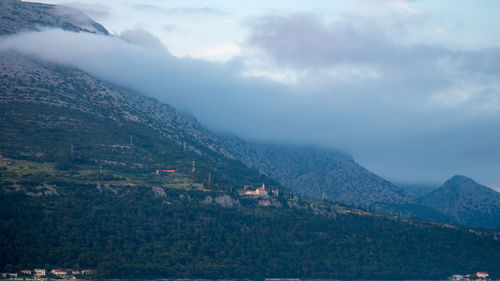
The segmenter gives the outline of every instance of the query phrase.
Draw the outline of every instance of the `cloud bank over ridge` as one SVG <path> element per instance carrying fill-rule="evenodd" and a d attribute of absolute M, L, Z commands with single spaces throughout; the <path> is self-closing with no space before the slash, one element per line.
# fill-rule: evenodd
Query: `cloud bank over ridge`
<path fill-rule="evenodd" d="M 268 78 L 244 75 L 248 70 L 248 57 L 244 55 L 223 63 L 214 63 L 195 59 L 174 57 L 155 37 L 144 30 L 137 29 L 124 32 L 118 37 L 113 37 L 48 29 L 42 32 L 26 33 L 4 38 L 0 42 L 0 49 L 13 49 L 48 60 L 74 65 L 101 78 L 130 87 L 193 114 L 203 123 L 219 131 L 234 133 L 246 138 L 264 141 L 314 144 L 343 150 L 352 153 L 355 158 L 370 169 L 391 180 L 414 182 L 440 182 L 454 174 L 466 174 L 485 184 L 500 188 L 500 179 L 497 174 L 500 166 L 500 85 L 499 48 L 472 50 L 422 42 L 412 43 L 398 39 L 407 36 L 414 23 L 421 24 L 418 17 L 408 10 L 408 17 L 389 23 L 381 23 L 365 17 L 349 15 L 335 21 L 325 22 L 310 14 L 274 15 L 253 19 L 245 45 L 249 54 L 255 50 L 268 63 L 271 71 L 287 71 L 293 73 L 296 83 L 283 84 Z"/>

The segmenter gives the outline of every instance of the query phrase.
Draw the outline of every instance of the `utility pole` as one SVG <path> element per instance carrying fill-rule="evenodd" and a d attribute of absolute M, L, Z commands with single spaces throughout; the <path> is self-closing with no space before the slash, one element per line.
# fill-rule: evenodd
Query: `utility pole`
<path fill-rule="evenodd" d="M 134 136 L 130 135 L 130 147 L 134 146 L 133 145 L 133 137 Z"/>
<path fill-rule="evenodd" d="M 102 162 L 100 165 L 100 175 L 102 181 L 103 178 L 102 166 Z"/>
<path fill-rule="evenodd" d="M 193 179 L 191 179 L 194 184 L 194 180 L 195 166 L 195 162 L 193 159 L 192 164 L 192 171 L 191 169 L 192 175 L 191 174 L 192 178 Z"/>
<path fill-rule="evenodd" d="M 211 174 L 212 173 L 208 172 L 208 187 L 210 187 L 211 183 Z"/>

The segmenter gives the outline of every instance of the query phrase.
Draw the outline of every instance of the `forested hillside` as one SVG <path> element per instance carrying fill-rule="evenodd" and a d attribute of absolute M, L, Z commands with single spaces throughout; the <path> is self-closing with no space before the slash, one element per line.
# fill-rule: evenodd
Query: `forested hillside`
<path fill-rule="evenodd" d="M 493 235 L 474 233 L 462 228 L 449 227 L 411 220 L 402 221 L 398 219 L 364 214 L 350 214 L 340 207 L 326 207 L 309 203 L 279 199 L 267 204 L 257 200 L 240 198 L 235 194 L 224 195 L 220 193 L 151 188 L 140 186 L 103 186 L 50 182 L 41 187 L 37 183 L 19 182 L 23 187 L 14 192 L 14 186 L 0 193 L 0 214 L 2 223 L 0 227 L 0 266 L 3 270 L 40 267 L 93 268 L 97 270 L 96 276 L 112 278 L 239 278 L 294 277 L 365 279 L 440 279 L 457 272 L 489 271 L 492 276 L 500 275 L 500 241 L 493 239 Z"/>

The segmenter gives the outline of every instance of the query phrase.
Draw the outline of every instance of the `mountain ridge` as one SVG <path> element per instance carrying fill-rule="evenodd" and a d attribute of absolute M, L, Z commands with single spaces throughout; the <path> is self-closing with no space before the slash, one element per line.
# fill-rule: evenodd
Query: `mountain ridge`
<path fill-rule="evenodd" d="M 263 173 L 276 179 L 286 186 L 300 194 L 314 199 L 351 204 L 357 206 L 368 207 L 380 202 L 389 203 L 411 203 L 415 201 L 393 184 L 375 175 L 355 162 L 352 156 L 335 151 L 311 147 L 276 144 L 247 143 L 236 138 L 227 137 L 223 140 L 226 147 L 247 165 L 256 168 Z"/>
<path fill-rule="evenodd" d="M 228 153 L 211 141 L 178 114 L 175 109 L 152 99 L 98 80 L 76 68 L 48 63 L 10 51 L 0 52 L 0 77 L 2 77 L 0 104 L 3 113 L 0 117 L 2 130 L 0 147 L 2 152 L 12 158 L 25 158 L 40 161 L 57 161 L 62 157 L 77 163 L 81 162 L 87 165 L 104 165 L 114 169 L 134 171 L 140 173 L 150 173 L 157 169 L 174 168 L 188 175 L 191 174 L 192 159 L 197 161 L 196 172 L 192 175 L 201 181 L 205 180 L 210 170 L 212 183 L 237 175 L 241 180 L 248 179 L 248 184 L 257 184 L 263 181 L 276 185 L 273 180 L 261 176 L 255 171 L 247 168 L 236 160 L 228 157 Z M 69 150 L 70 144 L 74 148 L 71 156 Z M 234 180 L 231 185 L 235 186 L 238 180 Z"/>
<path fill-rule="evenodd" d="M 19 0 L 2 0 L 0 3 L 0 16 L 2 23 L 0 27 L 0 36 L 13 34 L 24 31 L 38 31 L 44 27 L 61 28 L 69 31 L 80 32 L 86 32 L 105 35 L 109 35 L 109 32 L 101 25 L 94 21 L 84 13 L 77 9 L 65 6 L 27 2 L 23 2 Z"/>
<path fill-rule="evenodd" d="M 500 228 L 500 193 L 488 187 L 477 183 L 473 180 L 465 176 L 459 175 L 455 175 L 444 183 L 441 187 L 419 198 L 420 202 L 425 205 L 435 209 L 451 217 L 461 224 L 478 227 L 491 226 L 496 228 Z"/>
<path fill-rule="evenodd" d="M 303 196 L 314 199 L 336 201 L 366 207 L 371 206 L 377 202 L 392 203 L 406 203 L 415 201 L 411 197 L 406 195 L 391 183 L 375 175 L 359 165 L 349 156 L 334 152 L 302 147 L 294 147 L 282 145 L 266 145 L 250 143 L 236 137 L 226 137 L 217 135 L 199 124 L 195 119 L 191 120 L 178 115 L 172 115 L 172 108 L 166 105 L 162 105 L 156 101 L 122 91 L 119 93 L 126 96 L 127 102 L 132 101 L 136 107 L 143 108 L 142 112 L 151 114 L 148 124 L 138 116 L 128 112 L 123 116 L 143 123 L 161 132 L 166 132 L 169 137 L 176 138 L 175 142 L 180 145 L 186 144 L 179 135 L 187 134 L 206 149 L 233 161 L 241 161 L 246 165 L 255 169 L 271 178 L 275 178 L 285 186 Z M 46 17 L 52 17 L 56 20 L 46 20 L 55 27 L 61 27 L 70 31 L 75 31 L 74 27 L 57 24 L 59 17 L 49 12 Z M 40 4 L 41 5 L 26 4 L 24 9 L 27 14 L 32 8 L 36 11 L 42 8 L 48 10 L 53 10 L 55 6 Z M 36 26 L 31 23 L 32 17 L 20 18 L 21 26 L 30 26 L 36 30 Z M 9 5 L 15 7 L 22 4 L 14 0 L 6 0 Z M 270 155 L 278 157 L 283 164 L 276 162 Z M 187 143 L 187 148 L 196 151 L 196 147 Z M 88 110 L 89 106 L 88 101 L 86 106 L 79 110 Z M 45 88 L 49 90 L 57 85 L 53 84 Z M 30 76 L 29 69 L 25 69 L 25 75 Z M 38 82 L 36 77 L 29 78 Z M 174 130 L 179 126 L 183 130 Z M 303 167 L 306 162 L 309 166 Z M 4 73 L 9 71 L 4 68 Z M 114 100 L 119 96 L 115 95 Z M 28 84 L 31 82 L 22 82 Z"/>
<path fill-rule="evenodd" d="M 311 170 L 327 161 L 333 171 L 339 165 L 350 164 L 348 178 L 361 170 L 366 177 L 363 183 L 372 190 L 371 181 L 393 190 L 392 185 L 361 167 L 348 156 L 314 149 L 254 145 L 237 138 L 224 142 L 222 137 L 201 126 L 197 121 L 184 118 L 172 107 L 128 89 L 101 80 L 75 67 L 48 62 L 12 51 L 1 51 L 0 57 L 0 228 L 0 270 L 7 271 L 28 268 L 93 268 L 97 278 L 251 278 L 259 280 L 279 277 L 369 279 L 442 279 L 456 272 L 486 270 L 493 275 L 500 275 L 500 246 L 497 233 L 490 230 L 477 231 L 457 226 L 377 214 L 337 204 L 297 198 L 272 178 L 260 172 L 280 168 L 279 163 L 292 166 L 276 173 L 289 176 L 304 163 Z M 244 185 L 260 186 L 263 182 L 269 187 L 279 189 L 279 194 L 264 198 L 242 194 Z M 378 195 L 362 204 L 370 205 L 384 199 Z M 255 169 L 238 160 L 243 158 Z M 393 203 L 406 203 L 396 198 Z M 301 177 L 306 182 L 312 177 Z"/>
<path fill-rule="evenodd" d="M 197 181 L 208 185 L 230 181 L 230 189 L 240 188 L 244 185 L 256 185 L 265 182 L 271 185 L 284 187 L 306 198 L 344 203 L 373 210 L 405 216 L 414 216 L 449 223 L 456 223 L 454 219 L 445 214 L 438 214 L 430 204 L 424 204 L 390 182 L 374 174 L 354 161 L 353 157 L 336 151 L 317 148 L 275 144 L 252 143 L 236 137 L 219 135 L 206 128 L 193 118 L 187 118 L 168 105 L 130 90 L 98 79 L 76 68 L 47 62 L 11 51 L 1 51 L 0 56 L 0 73 L 2 80 L 0 102 L 4 112 L 2 116 L 2 152 L 11 156 L 26 157 L 40 161 L 58 161 L 61 167 L 81 164 L 107 167 L 130 172 L 146 174 L 158 169 L 178 169 L 193 183 Z M 53 13 L 44 13 L 46 25 L 71 31 L 88 32 L 93 31 L 70 24 L 72 20 Z M 54 5 L 34 4 L 9 0 L 4 0 L 1 5 L 24 7 L 24 12 L 55 9 Z M 19 25 L 37 31 L 37 26 L 31 17 L 18 17 L 16 24 L 11 33 L 20 31 Z M 44 137 L 35 141 L 23 135 L 23 130 L 32 134 L 43 133 Z M 82 133 L 81 129 L 92 137 L 86 138 Z M 28 112 L 36 115 L 25 119 Z M 109 119 L 113 125 L 102 123 Z M 108 34 L 103 26 L 102 34 Z M 107 134 L 111 128 L 114 135 Z M 101 144 L 100 138 L 107 139 Z M 11 151 L 18 151 L 12 156 Z"/>

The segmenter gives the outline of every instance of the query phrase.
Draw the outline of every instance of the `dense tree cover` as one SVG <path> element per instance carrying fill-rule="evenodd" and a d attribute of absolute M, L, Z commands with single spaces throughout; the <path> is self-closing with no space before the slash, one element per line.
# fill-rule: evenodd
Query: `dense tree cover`
<path fill-rule="evenodd" d="M 424 223 L 411 223 L 383 217 L 340 214 L 334 216 L 314 215 L 312 211 L 294 208 L 261 207 L 253 200 L 240 198 L 241 206 L 236 208 L 223 208 L 215 204 L 209 205 L 202 203 L 209 193 L 166 189 L 167 197 L 159 197 L 148 187 L 113 187 L 115 191 L 97 190 L 95 185 L 79 185 L 60 182 L 55 184 L 60 196 L 30 197 L 21 192 L 0 192 L 0 268 L 18 269 L 51 266 L 71 268 L 92 268 L 97 270 L 96 276 L 119 278 L 200 277 L 207 278 L 242 278 L 287 277 L 391 279 L 422 278 L 443 278 L 451 274 L 484 270 L 495 276 L 500 276 L 500 242 L 489 236 L 478 235 L 461 228 L 450 228 Z"/>

